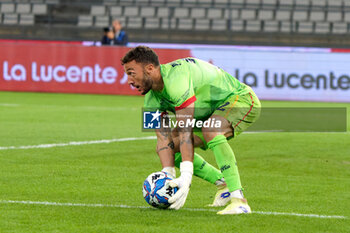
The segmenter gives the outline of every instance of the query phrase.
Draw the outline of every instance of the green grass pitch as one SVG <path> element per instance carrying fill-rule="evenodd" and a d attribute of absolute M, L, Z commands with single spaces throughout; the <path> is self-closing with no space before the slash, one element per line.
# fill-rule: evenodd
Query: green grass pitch
<path fill-rule="evenodd" d="M 193 179 L 191 190 L 184 208 L 178 211 L 158 210 L 148 207 L 142 196 L 142 183 L 149 174 L 161 169 L 160 163 L 155 151 L 156 140 L 144 140 L 64 146 L 59 147 L 18 149 L 19 146 L 66 143 L 71 142 L 149 136 L 154 134 L 141 132 L 141 110 L 143 97 L 120 96 L 57 94 L 0 92 L 0 175 L 0 233 L 80 232 L 216 232 L 350 232 L 350 126 L 347 133 L 244 133 L 230 142 L 237 159 L 245 194 L 253 210 L 258 212 L 250 215 L 232 216 L 217 216 L 214 208 L 206 207 L 212 200 L 216 190 L 214 186 L 197 178 Z M 350 104 L 263 101 L 263 106 L 347 106 L 349 115 Z M 268 212 L 343 216 L 346 218 L 321 218 L 317 216 L 273 215 Z M 215 165 L 215 160 L 211 152 L 197 150 L 205 159 Z M 37 203 L 9 203 L 9 201 L 49 202 L 51 206 Z M 96 206 L 87 204 L 102 204 L 105 206 Z"/>

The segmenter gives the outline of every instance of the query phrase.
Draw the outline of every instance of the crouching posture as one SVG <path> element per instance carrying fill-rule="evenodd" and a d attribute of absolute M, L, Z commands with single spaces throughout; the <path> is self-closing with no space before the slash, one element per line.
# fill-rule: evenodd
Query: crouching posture
<path fill-rule="evenodd" d="M 193 58 L 180 59 L 166 64 L 160 64 L 156 53 L 150 48 L 143 46 L 139 46 L 130 50 L 122 59 L 122 64 L 128 77 L 128 83 L 136 88 L 141 94 L 145 95 L 144 109 L 156 109 L 160 112 L 174 112 L 176 128 L 172 131 L 164 125 L 156 130 L 157 138 L 157 152 L 164 170 L 176 178 L 175 166 L 179 167 L 181 173 L 179 177 L 169 182 L 170 186 L 180 188 L 177 192 L 169 201 L 172 209 L 180 209 L 184 204 L 190 189 L 193 174 L 217 186 L 218 190 L 214 200 L 211 206 L 227 206 L 217 214 L 233 214 L 250 213 L 251 209 L 243 195 L 236 159 L 228 140 L 237 136 L 257 120 L 260 114 L 260 104 L 259 100 L 251 88 L 238 80 L 220 68 L 201 60 Z M 214 154 L 219 170 L 208 163 L 199 155 L 193 152 L 195 147 L 200 147 L 205 150 L 209 148 Z M 166 114 L 161 117 L 167 118 Z"/>

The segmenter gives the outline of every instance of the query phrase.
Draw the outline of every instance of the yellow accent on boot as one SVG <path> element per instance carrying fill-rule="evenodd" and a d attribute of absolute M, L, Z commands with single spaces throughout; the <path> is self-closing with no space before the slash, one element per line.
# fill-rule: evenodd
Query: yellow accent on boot
<path fill-rule="evenodd" d="M 231 203 L 223 210 L 216 213 L 221 215 L 232 214 L 247 214 L 251 213 L 251 209 L 247 202 L 247 200 L 243 198 L 244 199 L 235 198 L 231 198 Z"/>
<path fill-rule="evenodd" d="M 227 184 L 225 184 L 217 186 L 218 189 L 214 199 L 213 203 L 207 206 L 213 207 L 216 207 L 225 206 L 229 203 L 230 199 L 230 193 L 226 185 Z"/>

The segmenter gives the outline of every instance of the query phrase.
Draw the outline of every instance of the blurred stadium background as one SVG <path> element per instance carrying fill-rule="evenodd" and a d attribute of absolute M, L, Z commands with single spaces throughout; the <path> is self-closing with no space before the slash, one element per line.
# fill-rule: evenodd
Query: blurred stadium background
<path fill-rule="evenodd" d="M 77 41 L 82 40 L 94 41 L 100 37 L 102 27 L 110 24 L 113 18 L 119 18 L 130 35 L 131 42 L 165 42 L 231 44 L 295 45 L 304 46 L 349 46 L 350 0 L 191 0 L 85 0 L 1 0 L 0 37 L 23 39 L 36 39 L 69 40 Z"/>
<path fill-rule="evenodd" d="M 190 232 L 350 232 L 350 178 L 350 120 L 350 0 L 63 0 L 0 0 L 0 232 Z M 179 211 L 159 211 L 150 209 L 142 198 L 141 185 L 148 174 L 161 169 L 155 150 L 155 141 L 152 133 L 142 132 L 142 97 L 128 85 L 120 60 L 129 48 L 143 43 L 155 49 L 162 63 L 189 56 L 200 58 L 221 67 L 253 87 L 265 108 L 278 109 L 289 108 L 280 114 L 288 117 L 281 125 L 267 114 L 269 128 L 259 127 L 257 131 L 280 131 L 278 127 L 285 127 L 288 132 L 248 132 L 229 142 L 235 151 L 247 197 L 255 214 L 237 217 L 219 217 L 215 215 L 216 209 L 205 207 L 212 199 L 216 188 L 195 178 L 185 208 Z M 102 29 L 111 25 L 114 19 L 119 19 L 129 37 L 128 46 L 101 46 Z M 198 151 L 208 161 L 215 165 L 215 159 L 210 152 Z M 312 113 L 305 121 L 304 109 L 311 109 Z M 306 130 L 316 122 L 318 126 L 307 132 L 290 132 Z M 294 129 L 296 125 L 303 125 L 303 129 Z M 318 112 L 326 112 L 321 118 Z M 299 116 L 294 114 L 298 108 Z"/>

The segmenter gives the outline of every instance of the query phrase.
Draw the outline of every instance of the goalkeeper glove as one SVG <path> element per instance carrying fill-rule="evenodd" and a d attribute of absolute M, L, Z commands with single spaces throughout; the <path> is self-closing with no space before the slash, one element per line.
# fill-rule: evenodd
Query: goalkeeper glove
<path fill-rule="evenodd" d="M 175 179 L 176 177 L 176 172 L 175 167 L 164 167 L 162 170 L 162 171 L 167 173 L 171 178 Z"/>
<path fill-rule="evenodd" d="M 169 203 L 171 204 L 169 208 L 177 210 L 181 208 L 184 204 L 186 200 L 187 196 L 189 192 L 193 174 L 193 163 L 189 161 L 185 161 L 180 164 L 180 170 L 181 174 L 179 178 L 172 180 L 169 182 L 169 186 L 173 188 L 178 187 L 179 188 L 175 195 L 169 199 Z"/>

